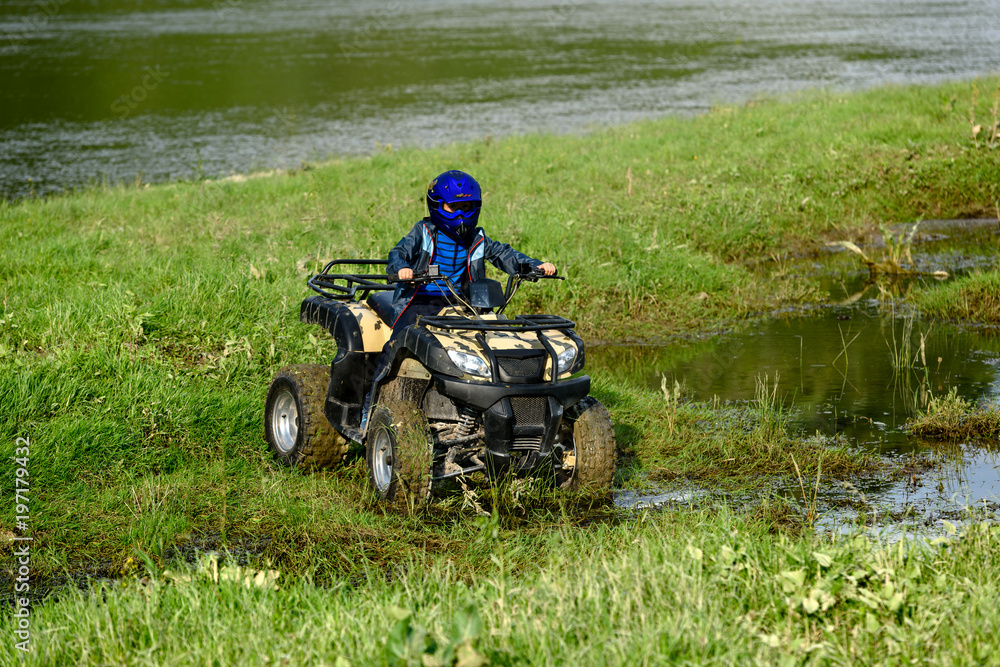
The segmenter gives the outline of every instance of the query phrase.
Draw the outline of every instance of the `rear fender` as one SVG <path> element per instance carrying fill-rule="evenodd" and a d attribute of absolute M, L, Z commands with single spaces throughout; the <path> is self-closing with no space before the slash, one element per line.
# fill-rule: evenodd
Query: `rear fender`
<path fill-rule="evenodd" d="M 383 323 L 373 310 L 364 304 L 340 301 L 319 296 L 312 296 L 303 300 L 300 312 L 300 319 L 303 323 L 319 325 L 331 333 L 338 347 L 338 351 L 371 353 L 380 352 L 391 335 L 391 329 Z"/>
<path fill-rule="evenodd" d="M 360 426 L 362 408 L 367 386 L 371 380 L 379 354 L 383 348 L 390 329 L 382 323 L 372 310 L 361 304 L 331 299 L 321 296 L 312 296 L 303 301 L 300 312 L 300 319 L 303 323 L 319 325 L 328 331 L 333 337 L 337 346 L 337 352 L 331 364 L 330 380 L 324 410 L 327 419 L 343 434 L 348 435 L 342 428 Z"/>

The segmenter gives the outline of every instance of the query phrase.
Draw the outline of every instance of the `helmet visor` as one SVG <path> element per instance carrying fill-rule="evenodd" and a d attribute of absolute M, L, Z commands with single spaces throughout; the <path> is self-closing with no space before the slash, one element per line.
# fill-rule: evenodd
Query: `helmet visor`
<path fill-rule="evenodd" d="M 476 200 L 464 200 L 466 201 L 446 202 L 443 201 L 438 203 L 438 212 L 445 220 L 467 219 L 476 215 L 482 203 Z"/>
<path fill-rule="evenodd" d="M 443 205 L 444 212 L 454 212 L 459 211 L 467 214 L 474 212 L 479 205 L 479 202 L 475 201 L 457 201 L 455 202 L 445 202 Z"/>

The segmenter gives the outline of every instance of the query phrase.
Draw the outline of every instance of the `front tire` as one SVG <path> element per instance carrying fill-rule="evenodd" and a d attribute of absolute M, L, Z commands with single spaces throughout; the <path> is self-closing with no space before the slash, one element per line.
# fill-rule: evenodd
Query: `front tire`
<path fill-rule="evenodd" d="M 343 461 L 348 449 L 348 442 L 331 425 L 325 416 L 323 408 L 328 388 L 330 368 L 326 365 L 303 365 L 288 366 L 277 373 L 269 388 L 266 400 L 264 418 L 265 436 L 275 460 L 285 465 L 307 469 L 332 467 Z"/>
<path fill-rule="evenodd" d="M 409 401 L 393 401 L 375 408 L 370 419 L 366 441 L 366 455 L 369 471 L 369 482 L 380 500 L 403 502 L 421 505 L 430 500 L 433 462 L 433 449 L 426 418 L 416 405 Z"/>
<path fill-rule="evenodd" d="M 569 424 L 571 438 L 556 461 L 556 484 L 563 490 L 588 492 L 598 494 L 606 494 L 610 492 L 616 465 L 616 444 L 612 420 L 606 407 L 594 398 L 587 396 L 567 410 L 564 418 Z"/>

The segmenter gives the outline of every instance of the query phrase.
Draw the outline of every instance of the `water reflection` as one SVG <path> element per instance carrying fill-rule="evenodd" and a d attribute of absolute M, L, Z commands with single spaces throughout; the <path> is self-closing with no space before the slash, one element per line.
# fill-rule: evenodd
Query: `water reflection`
<path fill-rule="evenodd" d="M 812 317 L 777 317 L 757 324 L 737 334 L 681 346 L 624 347 L 606 346 L 588 351 L 588 363 L 591 373 L 608 373 L 657 390 L 664 376 L 671 385 L 676 379 L 695 400 L 747 401 L 754 397 L 757 377 L 778 378 L 778 394 L 795 407 L 794 421 L 802 430 L 827 434 L 842 433 L 863 442 L 882 440 L 911 417 L 929 392 L 939 396 L 954 387 L 962 397 L 975 401 L 995 398 L 1000 391 L 997 361 L 1000 356 L 1000 338 L 977 331 L 910 320 L 868 307 L 828 309 Z M 906 349 L 906 362 L 917 361 L 911 368 L 894 368 L 893 353 Z"/>
<path fill-rule="evenodd" d="M 973 328 L 915 318 L 898 298 L 885 300 L 879 290 L 866 285 L 866 276 L 852 258 L 832 255 L 823 259 L 793 262 L 785 272 L 823 281 L 833 302 L 848 301 L 852 304 L 819 309 L 810 316 L 780 315 L 710 339 L 656 346 L 601 346 L 588 348 L 588 371 L 595 375 L 606 374 L 659 392 L 664 377 L 671 386 L 677 380 L 693 400 L 745 403 L 754 399 L 757 380 L 765 376 L 792 409 L 792 425 L 806 434 L 838 434 L 857 446 L 884 456 L 899 473 L 888 478 L 856 480 L 850 489 L 823 486 L 816 500 L 827 526 L 858 520 L 849 507 L 858 499 L 864 511 L 897 521 L 933 522 L 932 516 L 955 517 L 964 506 L 997 507 L 1000 491 L 1000 471 L 997 450 L 979 443 L 947 445 L 927 443 L 912 438 L 900 427 L 926 405 L 928 398 L 954 390 L 963 398 L 979 404 L 1000 404 L 1000 336 L 995 328 Z M 996 266 L 997 256 L 990 251 L 997 222 L 928 223 L 913 256 L 921 265 L 942 266 L 951 273 Z M 697 502 L 699 490 L 670 489 L 620 493 L 619 505 L 637 507 Z M 796 482 L 778 491 L 792 498 L 801 495 Z M 949 259 L 961 256 L 963 264 L 957 271 Z M 900 282 L 897 297 L 910 287 Z M 813 499 L 796 499 L 806 507 Z"/>

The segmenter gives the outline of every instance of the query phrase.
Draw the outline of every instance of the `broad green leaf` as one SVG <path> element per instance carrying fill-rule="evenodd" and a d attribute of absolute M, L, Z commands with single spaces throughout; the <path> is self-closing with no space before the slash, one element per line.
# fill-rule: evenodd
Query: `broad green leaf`
<path fill-rule="evenodd" d="M 878 632 L 881 626 L 877 619 L 875 615 L 870 612 L 866 612 L 865 617 L 865 628 L 869 633 L 873 633 Z"/>
<path fill-rule="evenodd" d="M 386 608 L 386 615 L 394 621 L 401 621 L 411 616 L 412 612 L 410 610 L 394 605 L 392 605 Z"/>
<path fill-rule="evenodd" d="M 786 593 L 791 593 L 800 588 L 804 585 L 806 574 L 805 570 L 798 570 L 786 571 L 779 574 L 783 588 Z"/>
<path fill-rule="evenodd" d="M 813 552 L 812 555 L 814 557 L 821 567 L 829 567 L 832 565 L 833 561 L 832 557 L 829 556 L 820 552 Z"/>

